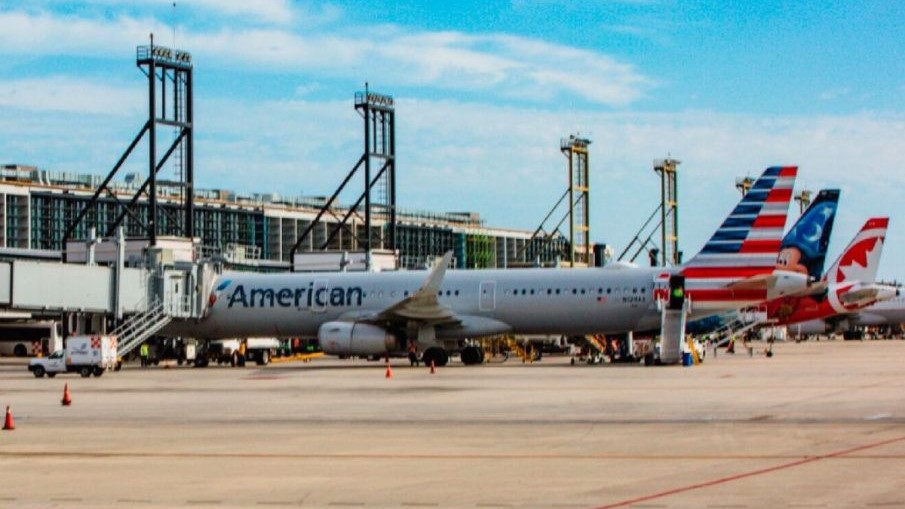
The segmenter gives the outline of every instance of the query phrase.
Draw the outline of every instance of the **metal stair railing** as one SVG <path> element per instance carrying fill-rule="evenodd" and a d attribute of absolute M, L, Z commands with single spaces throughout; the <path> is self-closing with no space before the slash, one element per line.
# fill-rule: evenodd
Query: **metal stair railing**
<path fill-rule="evenodd" d="M 725 346 L 733 339 L 758 326 L 776 322 L 767 318 L 767 312 L 765 307 L 757 307 L 759 308 L 738 311 L 734 320 L 727 324 L 722 328 L 716 331 L 717 336 L 721 338 L 716 344 L 717 347 Z"/>
<path fill-rule="evenodd" d="M 118 356 L 125 356 L 135 348 L 161 329 L 171 321 L 172 317 L 165 312 L 164 304 L 156 300 L 146 312 L 135 315 L 124 322 L 121 326 L 114 330 L 112 334 L 117 337 L 118 351 Z"/>

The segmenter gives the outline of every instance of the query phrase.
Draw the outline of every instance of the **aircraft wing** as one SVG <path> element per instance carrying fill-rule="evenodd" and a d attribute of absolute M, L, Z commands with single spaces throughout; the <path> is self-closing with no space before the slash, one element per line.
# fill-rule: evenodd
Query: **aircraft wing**
<path fill-rule="evenodd" d="M 452 256 L 452 251 L 448 251 L 444 256 L 440 258 L 421 287 L 413 294 L 374 315 L 368 321 L 383 322 L 416 321 L 433 325 L 453 325 L 461 322 L 450 308 L 439 303 L 438 296 L 439 290 L 448 265 Z"/>
<path fill-rule="evenodd" d="M 760 274 L 742 279 L 728 285 L 728 288 L 735 290 L 767 290 L 768 300 L 779 297 L 811 295 L 821 292 L 826 287 L 810 282 L 807 274 L 783 270 L 775 270 L 771 273 Z"/>
<path fill-rule="evenodd" d="M 728 285 L 728 288 L 735 290 L 745 290 L 768 289 L 775 285 L 776 281 L 776 276 L 772 274 L 761 274 L 754 276 L 736 281 Z"/>
<path fill-rule="evenodd" d="M 891 286 L 874 284 L 856 286 L 840 295 L 840 300 L 843 304 L 850 305 L 854 305 L 868 303 L 880 300 L 886 300 L 894 297 L 898 295 L 897 289 Z"/>

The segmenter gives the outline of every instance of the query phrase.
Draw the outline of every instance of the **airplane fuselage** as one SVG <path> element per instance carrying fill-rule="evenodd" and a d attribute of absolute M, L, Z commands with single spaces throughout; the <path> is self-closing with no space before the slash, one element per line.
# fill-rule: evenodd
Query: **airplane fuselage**
<path fill-rule="evenodd" d="M 647 316 L 660 320 L 653 298 L 656 277 L 663 269 L 534 269 L 449 271 L 443 279 L 438 296 L 439 303 L 453 310 L 459 316 L 486 318 L 506 325 L 506 329 L 495 333 L 552 334 L 617 333 L 632 330 Z M 217 280 L 207 316 L 198 322 L 174 323 L 165 331 L 205 338 L 272 336 L 285 337 L 314 337 L 323 323 L 338 320 L 351 320 L 389 307 L 417 291 L 427 275 L 426 270 L 372 273 L 322 273 L 269 274 L 225 273 Z M 467 329 L 459 331 L 463 337 L 473 336 Z"/>

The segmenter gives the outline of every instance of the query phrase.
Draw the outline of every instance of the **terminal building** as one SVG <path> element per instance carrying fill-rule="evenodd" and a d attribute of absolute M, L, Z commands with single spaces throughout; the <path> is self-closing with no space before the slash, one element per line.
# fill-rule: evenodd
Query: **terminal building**
<path fill-rule="evenodd" d="M 245 195 L 227 190 L 197 188 L 194 192 L 195 236 L 208 254 L 221 253 L 256 270 L 290 270 L 290 251 L 303 231 L 309 227 L 327 199 L 314 197 L 287 197 L 274 193 Z M 401 269 L 423 268 L 435 257 L 452 249 L 456 268 L 469 269 L 556 265 L 568 252 L 568 238 L 559 234 L 538 236 L 529 231 L 487 226 L 476 212 L 451 212 L 443 213 L 400 209 L 396 216 L 396 245 Z M 103 178 L 98 175 L 56 172 L 18 164 L 6 164 L 0 167 L 0 257 L 60 258 L 66 230 L 89 201 Z M 71 239 L 87 239 L 92 226 L 102 236 L 107 236 L 121 211 L 115 195 L 134 196 L 142 181 L 142 175 L 133 173 L 109 184 L 112 196 L 105 196 L 73 233 Z M 183 187 L 159 180 L 157 189 L 160 235 L 179 235 L 178 219 L 181 207 Z M 300 248 L 300 252 L 318 251 L 347 209 L 336 205 L 334 214 L 323 215 Z M 327 251 L 355 251 L 365 223 L 354 218 L 328 244 Z M 143 231 L 139 222 L 146 219 L 148 211 L 142 197 L 124 224 L 126 236 L 143 236 Z M 385 238 L 383 231 L 389 224 L 378 215 L 371 225 L 373 238 Z"/>

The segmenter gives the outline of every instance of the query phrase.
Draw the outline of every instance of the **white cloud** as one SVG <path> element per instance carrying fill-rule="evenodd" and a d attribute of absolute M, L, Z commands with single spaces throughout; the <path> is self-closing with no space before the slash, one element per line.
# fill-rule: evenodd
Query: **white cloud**
<path fill-rule="evenodd" d="M 496 34 L 474 35 L 457 32 L 407 32 L 395 27 L 373 27 L 359 35 L 324 32 L 297 33 L 286 29 L 260 28 L 224 28 L 211 32 L 180 31 L 180 45 L 189 49 L 197 62 L 234 64 L 238 60 L 264 70 L 320 73 L 335 77 L 377 76 L 388 86 L 430 86 L 440 89 L 472 91 L 493 91 L 503 96 L 539 103 L 560 96 L 577 97 L 589 102 L 610 105 L 625 105 L 639 98 L 653 84 L 632 66 L 595 52 L 522 37 Z M 169 33 L 168 25 L 155 19 L 137 19 L 125 16 L 109 20 L 97 20 L 44 13 L 0 12 L 0 54 L 117 56 L 146 40 L 148 32 Z M 280 15 L 280 3 L 273 7 L 274 16 Z M 229 8 L 239 8 L 228 1 Z"/>

